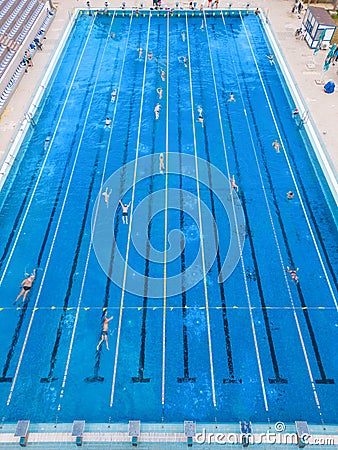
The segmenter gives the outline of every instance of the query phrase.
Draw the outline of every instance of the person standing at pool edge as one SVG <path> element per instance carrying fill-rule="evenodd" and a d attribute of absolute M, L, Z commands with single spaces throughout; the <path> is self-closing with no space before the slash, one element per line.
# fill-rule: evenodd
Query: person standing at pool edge
<path fill-rule="evenodd" d="M 34 269 L 33 274 L 23 280 L 20 285 L 22 288 L 14 303 L 15 304 L 18 299 L 22 296 L 23 296 L 22 304 L 23 303 L 24 303 L 28 293 L 30 290 L 36 277 L 36 269 Z"/>
<path fill-rule="evenodd" d="M 109 320 L 110 322 L 113 318 L 113 316 L 112 315 L 109 319 L 107 316 L 107 314 L 105 314 L 104 322 L 103 323 L 103 327 L 102 331 L 101 338 L 96 348 L 97 352 L 98 351 L 103 341 L 105 341 L 107 350 L 109 350 L 108 339 L 108 328 Z"/>

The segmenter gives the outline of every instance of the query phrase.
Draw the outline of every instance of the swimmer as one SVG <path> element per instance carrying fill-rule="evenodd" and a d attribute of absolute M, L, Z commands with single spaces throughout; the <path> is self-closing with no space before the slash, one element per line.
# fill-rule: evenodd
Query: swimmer
<path fill-rule="evenodd" d="M 183 62 L 185 68 L 186 68 L 188 67 L 187 62 L 187 58 L 185 56 L 181 56 L 177 58 L 179 59 L 178 60 L 180 63 Z"/>
<path fill-rule="evenodd" d="M 148 60 L 152 60 L 153 56 L 152 52 L 150 50 L 148 53 Z"/>
<path fill-rule="evenodd" d="M 231 91 L 228 101 L 231 102 L 236 102 L 236 100 L 233 93 Z"/>
<path fill-rule="evenodd" d="M 276 141 L 273 141 L 272 145 L 275 149 L 278 154 L 280 151 L 280 142 L 279 144 L 278 140 L 274 140 Z"/>
<path fill-rule="evenodd" d="M 111 33 L 110 37 L 112 38 L 110 39 L 115 39 L 116 35 L 115 33 Z"/>
<path fill-rule="evenodd" d="M 106 314 L 105 316 L 101 336 L 101 338 L 96 348 L 97 352 L 104 340 L 106 342 L 106 346 L 107 350 L 109 350 L 108 339 L 108 328 L 109 320 L 110 322 L 113 318 L 113 316 L 112 315 L 109 319 Z"/>
<path fill-rule="evenodd" d="M 165 72 L 162 68 L 161 70 L 161 79 L 164 83 L 165 79 Z"/>
<path fill-rule="evenodd" d="M 159 169 L 161 174 L 165 173 L 164 172 L 164 157 L 163 153 L 160 153 L 159 160 Z"/>
<path fill-rule="evenodd" d="M 114 89 L 111 94 L 111 102 L 115 102 L 116 101 L 117 91 L 118 90 Z"/>
<path fill-rule="evenodd" d="M 102 193 L 102 196 L 104 196 L 104 200 L 106 204 L 106 205 L 108 209 L 109 203 L 109 198 L 112 192 L 112 188 L 108 194 L 108 187 L 106 187 L 106 191 Z"/>
<path fill-rule="evenodd" d="M 48 135 L 45 140 L 44 145 L 44 151 L 46 151 L 50 143 L 50 135 Z"/>
<path fill-rule="evenodd" d="M 295 194 L 291 191 L 288 191 L 286 195 L 287 195 L 287 199 L 290 200 L 292 200 L 293 199 Z"/>
<path fill-rule="evenodd" d="M 297 274 L 297 273 L 299 269 L 299 268 L 294 269 L 290 269 L 288 266 L 286 272 L 290 273 L 291 277 L 292 280 L 297 284 L 299 280 L 299 278 Z"/>
<path fill-rule="evenodd" d="M 108 116 L 105 121 L 105 128 L 110 128 L 111 120 Z"/>
<path fill-rule="evenodd" d="M 127 224 L 128 226 L 128 210 L 131 204 L 131 202 L 128 203 L 130 204 L 123 204 L 121 200 L 119 202 L 122 208 L 122 220 L 123 224 Z"/>
<path fill-rule="evenodd" d="M 162 87 L 158 87 L 160 88 L 157 88 L 157 92 L 160 100 L 162 99 L 163 91 Z"/>
<path fill-rule="evenodd" d="M 141 59 L 143 54 L 143 49 L 141 48 L 139 48 L 138 51 L 139 52 L 138 59 Z"/>
<path fill-rule="evenodd" d="M 204 126 L 203 110 L 201 106 L 198 106 L 198 120 L 201 124 L 203 128 Z"/>
<path fill-rule="evenodd" d="M 204 21 L 203 19 L 200 27 L 201 32 L 202 31 L 204 31 Z"/>
<path fill-rule="evenodd" d="M 161 107 L 159 103 L 158 102 L 154 109 L 155 119 L 157 120 L 159 119 L 160 109 Z"/>
<path fill-rule="evenodd" d="M 36 269 L 34 269 L 33 274 L 26 278 L 21 282 L 20 287 L 22 288 L 14 303 L 15 304 L 18 299 L 22 296 L 23 296 L 22 303 L 24 303 L 28 293 L 32 287 L 34 281 L 36 277 Z"/>
<path fill-rule="evenodd" d="M 185 42 L 186 40 L 186 33 L 183 31 L 182 30 L 181 35 L 182 41 Z"/>
<path fill-rule="evenodd" d="M 274 59 L 273 55 L 266 55 L 269 60 L 270 64 L 273 65 L 274 63 Z"/>
<path fill-rule="evenodd" d="M 237 191 L 238 193 L 238 185 L 236 184 L 234 175 L 233 175 L 230 181 L 231 181 L 231 188 Z"/>
<path fill-rule="evenodd" d="M 299 114 L 299 112 L 298 108 L 294 108 L 296 109 L 292 111 L 292 113 L 293 117 Z"/>

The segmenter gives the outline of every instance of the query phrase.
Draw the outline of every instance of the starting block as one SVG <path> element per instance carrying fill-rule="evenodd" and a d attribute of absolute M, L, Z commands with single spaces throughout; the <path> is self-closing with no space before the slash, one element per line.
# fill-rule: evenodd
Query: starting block
<path fill-rule="evenodd" d="M 73 422 L 72 431 L 72 436 L 75 437 L 76 437 L 76 442 L 75 440 L 77 446 L 82 446 L 83 436 L 84 429 L 85 425 L 85 421 L 83 420 L 76 420 Z"/>
<path fill-rule="evenodd" d="M 140 435 L 140 422 L 139 420 L 137 421 L 129 421 L 128 433 L 129 434 L 127 435 L 132 437 L 131 444 L 132 442 L 132 446 L 137 447 L 137 442 L 138 438 Z"/>
<path fill-rule="evenodd" d="M 297 436 L 297 443 L 299 448 L 304 448 L 306 444 L 306 442 L 303 438 L 305 437 L 303 436 L 309 436 L 309 430 L 308 425 L 306 421 L 295 421 L 296 430 Z"/>
<path fill-rule="evenodd" d="M 240 430 L 242 437 L 242 441 L 243 447 L 248 447 L 249 445 L 249 436 L 252 435 L 252 426 L 251 422 L 244 421 L 240 421 Z"/>
<path fill-rule="evenodd" d="M 19 444 L 21 447 L 25 447 L 27 444 L 28 438 L 29 432 L 28 434 L 28 429 L 30 422 L 29 420 L 22 420 L 18 421 L 16 429 L 14 436 L 16 437 L 20 437 Z"/>
<path fill-rule="evenodd" d="M 188 447 L 192 447 L 193 443 L 193 437 L 195 437 L 196 433 L 196 422 L 192 421 L 184 421 L 184 434 L 186 438 L 187 436 L 187 441 Z"/>

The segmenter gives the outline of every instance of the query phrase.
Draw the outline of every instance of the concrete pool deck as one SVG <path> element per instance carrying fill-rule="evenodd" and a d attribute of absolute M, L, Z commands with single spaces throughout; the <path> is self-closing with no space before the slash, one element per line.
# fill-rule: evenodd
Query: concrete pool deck
<path fill-rule="evenodd" d="M 322 50 L 315 56 L 304 40 L 297 40 L 294 35 L 295 30 L 300 27 L 301 20 L 297 15 L 291 13 L 293 2 L 289 0 L 256 0 L 250 4 L 250 8 L 260 7 L 265 11 L 286 61 L 292 72 L 295 81 L 304 99 L 316 126 L 320 137 L 327 151 L 328 160 L 332 165 L 335 179 L 337 183 L 338 153 L 337 149 L 338 139 L 338 91 L 332 94 L 324 93 L 322 85 L 316 83 L 316 80 L 328 81 L 333 80 L 338 87 L 338 66 L 331 66 L 327 72 L 322 71 L 327 51 Z M 22 79 L 0 119 L 0 162 L 4 158 L 20 126 L 37 87 L 47 67 L 54 50 L 75 8 L 86 8 L 86 0 L 60 0 L 54 2 L 57 12 L 46 34 L 42 52 L 36 52 L 33 60 L 34 65 Z M 246 8 L 247 3 L 239 0 L 232 0 L 232 9 Z M 91 0 L 92 8 L 103 8 L 104 0 Z M 113 0 L 108 3 L 111 8 L 121 7 L 121 1 Z M 176 0 L 168 0 L 162 4 L 172 7 L 176 4 Z M 144 0 L 143 4 L 145 8 L 152 6 L 152 0 Z M 219 8 L 228 8 L 228 2 L 220 1 Z M 126 8 L 138 3 L 126 0 Z M 183 2 L 179 4 L 184 7 L 188 7 L 188 2 Z"/>

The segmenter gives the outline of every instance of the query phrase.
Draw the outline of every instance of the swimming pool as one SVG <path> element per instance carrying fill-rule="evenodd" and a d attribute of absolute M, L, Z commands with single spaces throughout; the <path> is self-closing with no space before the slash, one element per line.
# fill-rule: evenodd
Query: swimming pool
<path fill-rule="evenodd" d="M 246 419 L 256 422 L 306 420 L 316 423 L 337 423 L 337 358 L 334 345 L 337 337 L 337 228 L 326 198 L 330 197 L 299 118 L 291 114 L 295 106 L 282 79 L 278 63 L 266 57 L 272 53 L 259 15 L 183 12 L 134 13 L 117 11 L 107 15 L 80 13 L 17 159 L 1 193 L 1 309 L 0 322 L 2 373 L 0 387 L 1 415 L 8 423 L 27 416 L 34 422 L 72 421 L 76 417 L 92 422 L 133 420 L 174 422 L 184 420 L 231 422 Z M 37 267 L 37 276 L 26 302 L 13 305 L 21 281 Z M 104 343 L 96 350 L 102 331 L 103 313 L 114 319 L 108 325 L 109 352 Z M 120 200 L 129 205 L 129 227 L 122 223 Z M 293 282 L 287 268 L 298 269 L 299 283 Z M 176 229 L 184 233 L 172 233 L 170 244 L 163 238 Z M 107 208 L 102 193 L 111 191 Z M 279 153 L 271 144 L 276 140 L 281 144 Z M 286 198 L 288 190 L 295 194 L 291 201 Z M 232 175 L 239 190 L 231 188 Z M 154 113 L 159 103 L 159 119 Z M 159 167 L 162 152 L 164 168 Z M 217 283 L 220 272 L 224 282 Z M 228 101 L 232 92 L 236 101 Z"/>

